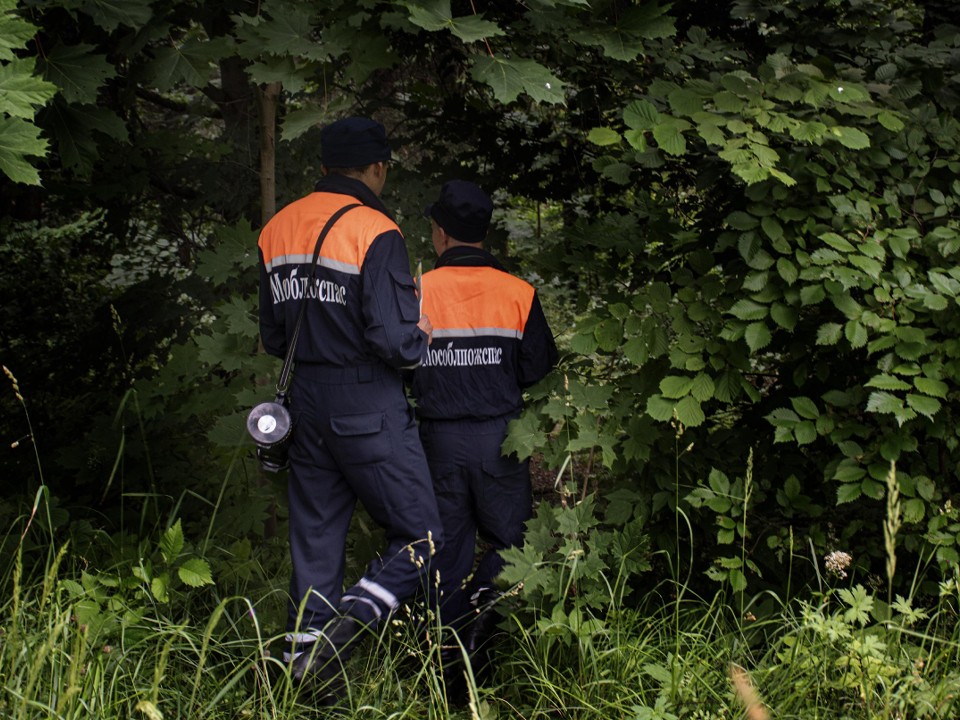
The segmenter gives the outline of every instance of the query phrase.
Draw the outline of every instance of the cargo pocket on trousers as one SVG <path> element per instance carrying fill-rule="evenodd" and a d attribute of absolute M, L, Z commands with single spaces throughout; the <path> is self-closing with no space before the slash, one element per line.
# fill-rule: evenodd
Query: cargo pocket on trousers
<path fill-rule="evenodd" d="M 526 466 L 526 461 L 518 461 L 515 456 L 505 457 L 501 456 L 495 459 L 489 459 L 485 460 L 480 464 L 485 475 L 496 480 L 507 481 L 514 477 L 521 478 Z"/>
<path fill-rule="evenodd" d="M 331 429 L 336 437 L 336 454 L 345 464 L 356 465 L 364 465 L 375 464 L 387 460 L 391 453 L 390 434 L 384 431 L 385 416 L 382 412 L 370 413 L 330 417 Z"/>
<path fill-rule="evenodd" d="M 436 462 L 429 465 L 432 481 L 435 493 L 438 497 L 442 494 L 451 496 L 460 495 L 468 495 L 468 489 L 462 478 L 459 467 L 455 463 Z"/>
<path fill-rule="evenodd" d="M 417 296 L 415 283 L 410 275 L 394 270 L 390 270 L 390 274 L 392 278 L 398 307 L 402 320 L 409 322 L 417 322 L 420 317 L 420 310 L 419 301 Z"/>

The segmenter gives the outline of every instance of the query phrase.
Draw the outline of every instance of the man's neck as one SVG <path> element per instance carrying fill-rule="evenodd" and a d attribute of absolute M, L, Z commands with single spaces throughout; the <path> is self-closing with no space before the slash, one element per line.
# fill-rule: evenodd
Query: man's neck
<path fill-rule="evenodd" d="M 448 237 L 446 250 L 455 247 L 467 247 L 479 250 L 483 249 L 483 243 L 472 243 L 462 242 L 458 240 Z"/>

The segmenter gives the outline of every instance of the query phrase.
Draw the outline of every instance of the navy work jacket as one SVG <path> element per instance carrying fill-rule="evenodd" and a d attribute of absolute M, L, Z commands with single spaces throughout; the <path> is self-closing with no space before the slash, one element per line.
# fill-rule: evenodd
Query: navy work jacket
<path fill-rule="evenodd" d="M 445 251 L 432 271 L 422 277 L 422 310 L 433 324 L 433 339 L 422 365 L 413 372 L 412 392 L 417 402 L 417 413 L 422 418 L 443 420 L 466 419 L 486 419 L 519 414 L 523 404 L 522 390 L 543 378 L 557 362 L 557 349 L 535 289 L 528 283 L 506 272 L 493 255 L 480 248 L 456 246 Z"/>
<path fill-rule="evenodd" d="M 284 207 L 263 227 L 259 239 L 260 287 L 259 304 L 260 333 L 267 353 L 284 358 L 302 301 L 308 304 L 295 351 L 295 362 L 345 367 L 383 362 L 396 369 L 414 367 L 425 357 L 428 336 L 417 327 L 420 313 L 404 237 L 378 198 L 361 180 L 332 174 L 319 181 L 315 192 Z M 312 284 L 308 282 L 310 266 L 319 233 L 328 219 L 341 207 L 359 202 L 364 205 L 349 210 L 337 221 L 325 239 Z"/>

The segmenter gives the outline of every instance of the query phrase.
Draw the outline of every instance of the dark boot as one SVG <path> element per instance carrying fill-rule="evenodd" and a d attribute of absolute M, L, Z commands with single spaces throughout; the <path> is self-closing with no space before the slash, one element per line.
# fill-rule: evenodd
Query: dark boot
<path fill-rule="evenodd" d="M 294 680 L 300 683 L 311 682 L 318 690 L 328 685 L 337 697 L 342 694 L 343 686 L 340 670 L 360 642 L 362 629 L 360 622 L 345 614 L 330 621 L 319 638 L 315 642 L 304 648 L 303 652 L 292 661 L 291 675 Z"/>
<path fill-rule="evenodd" d="M 501 618 L 495 606 L 502 595 L 497 591 L 489 588 L 484 588 L 475 595 L 476 616 L 466 629 L 464 637 L 464 647 L 470 660 L 475 679 L 478 685 L 484 683 L 490 675 L 490 641 Z"/>
<path fill-rule="evenodd" d="M 462 648 L 458 644 L 440 650 L 439 656 L 446 695 L 447 703 L 450 708 L 456 708 L 466 706 L 468 699 L 468 692 Z"/>

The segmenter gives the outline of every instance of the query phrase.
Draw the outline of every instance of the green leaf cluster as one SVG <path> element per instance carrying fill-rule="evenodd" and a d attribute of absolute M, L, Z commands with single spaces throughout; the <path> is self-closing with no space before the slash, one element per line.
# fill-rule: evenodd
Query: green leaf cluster
<path fill-rule="evenodd" d="M 82 572 L 80 584 L 70 579 L 61 584 L 75 610 L 77 621 L 88 628 L 85 638 L 90 645 L 105 645 L 122 639 L 127 642 L 147 636 L 151 630 L 144 625 L 144 618 L 150 617 L 157 605 L 169 607 L 190 591 L 214 584 L 209 562 L 194 553 L 186 540 L 179 519 L 162 532 L 155 544 L 145 540 L 135 547 L 124 547 L 124 542 L 130 542 L 130 538 L 120 538 L 116 548 L 117 562 L 111 570 L 93 570 Z"/>
<path fill-rule="evenodd" d="M 611 606 L 615 607 L 633 592 L 632 579 L 651 569 L 649 537 L 643 527 L 642 512 L 638 513 L 641 497 L 632 489 L 624 487 L 609 493 L 601 507 L 591 494 L 578 501 L 567 495 L 567 502 L 560 506 L 541 503 L 534 518 L 528 521 L 524 546 L 505 550 L 502 554 L 506 563 L 500 581 L 518 590 L 524 613 L 530 613 L 540 635 L 558 638 L 562 643 L 587 642 L 605 629 L 604 616 Z"/>
<path fill-rule="evenodd" d="M 33 121 L 36 111 L 52 98 L 56 89 L 54 85 L 37 76 L 35 57 L 19 57 L 17 52 L 28 43 L 37 29 L 35 25 L 15 15 L 16 0 L 0 0 L 0 169 L 11 181 L 32 185 L 40 185 L 40 176 L 28 158 L 45 155 L 48 143 L 40 137 L 40 129 Z"/>

